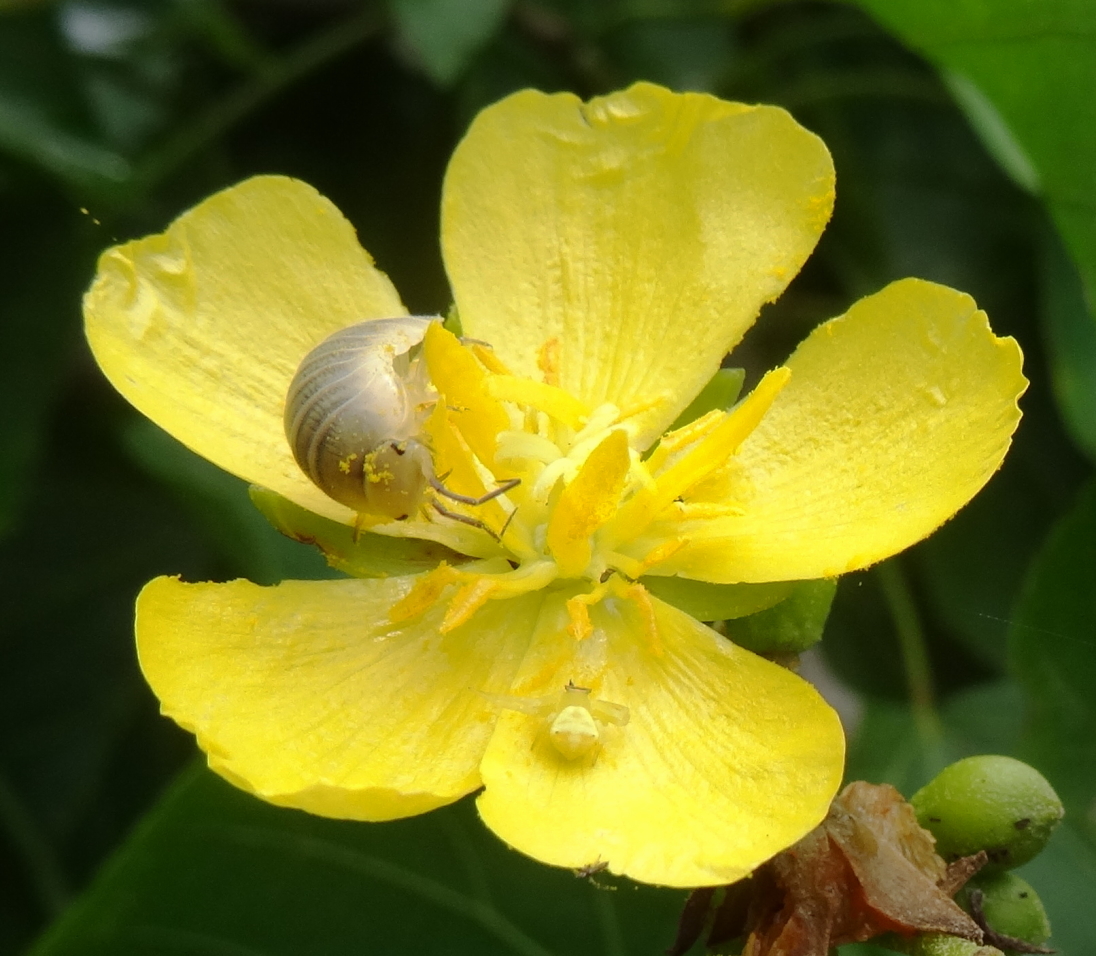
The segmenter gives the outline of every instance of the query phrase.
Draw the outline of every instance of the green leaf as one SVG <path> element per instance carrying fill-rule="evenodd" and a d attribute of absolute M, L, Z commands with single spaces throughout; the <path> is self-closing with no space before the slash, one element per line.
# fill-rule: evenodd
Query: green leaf
<path fill-rule="evenodd" d="M 910 552 L 909 566 L 916 572 L 916 582 L 934 619 L 983 665 L 1003 674 L 1006 668 L 1008 624 L 1015 599 L 1032 558 L 1057 517 L 1067 509 L 1085 472 L 1082 463 L 1058 428 L 1050 399 L 1040 388 L 1023 399 L 1024 418 L 1003 466 L 987 485 L 959 514 Z"/>
<path fill-rule="evenodd" d="M 1042 249 L 1041 309 L 1050 361 L 1051 380 L 1058 406 L 1071 437 L 1091 458 L 1096 459 L 1096 324 L 1086 305 L 1083 286 L 1076 268 L 1063 247 L 1060 238 L 1049 228 L 1044 231 Z"/>
<path fill-rule="evenodd" d="M 35 193 L 23 197 L 5 196 L 0 204 L 0 345 L 0 537 L 10 530 L 16 521 L 30 490 L 32 472 L 43 450 L 48 413 L 56 399 L 65 363 L 78 339 L 78 311 L 76 306 L 87 258 L 83 225 L 71 211 Z"/>
<path fill-rule="evenodd" d="M 46 437 L 43 460 L 29 481 L 30 494 L 18 526 L 0 548 L 0 606 L 4 609 L 0 648 L 0 886 L 0 953 L 22 953 L 32 933 L 61 906 L 70 890 L 82 883 L 192 752 L 192 740 L 160 717 L 138 669 L 133 646 L 133 598 L 151 576 L 174 572 L 195 581 L 208 577 L 213 563 L 206 547 L 171 500 L 122 456 L 92 404 L 82 398 L 63 405 Z"/>
<path fill-rule="evenodd" d="M 961 106 L 991 152 L 1022 186 L 1039 188 L 1055 222 L 1080 269 L 1091 314 L 1096 302 L 1096 95 L 1096 7 L 1088 0 L 1008 0 L 955 2 L 951 0 L 857 0 L 862 7 L 941 68 Z"/>
<path fill-rule="evenodd" d="M 964 75 L 944 70 L 942 78 L 990 153 L 1015 184 L 1030 193 L 1038 194 L 1040 190 L 1039 175 L 1027 154 L 993 104 L 978 87 Z"/>
<path fill-rule="evenodd" d="M 123 156 L 102 146 L 57 127 L 31 105 L 6 96 L 0 90 L 0 149 L 42 167 L 62 179 L 79 187 L 105 194 L 125 182 L 131 172 L 130 164 Z"/>
<path fill-rule="evenodd" d="M 647 80 L 678 90 L 714 91 L 727 74 L 734 61 L 735 43 L 724 17 L 684 16 L 675 17 L 637 18 L 627 20 L 605 37 L 607 52 L 621 72 L 620 86 L 636 80 Z"/>
<path fill-rule="evenodd" d="M 601 876 L 578 880 L 570 871 L 542 866 L 509 850 L 480 824 L 470 799 L 416 818 L 378 824 L 337 821 L 270 806 L 234 789 L 204 769 L 195 769 L 181 778 L 82 898 L 32 951 L 32 956 L 116 956 L 121 953 L 163 954 L 196 953 L 337 956 L 353 953 L 550 956 L 557 953 L 572 956 L 659 952 L 671 942 L 684 893 L 614 882 Z"/>
<path fill-rule="evenodd" d="M 389 0 L 392 13 L 405 39 L 419 56 L 426 71 L 436 82 L 444 86 L 452 84 L 464 70 L 479 50 L 488 43 L 501 26 L 510 5 L 510 0 Z"/>
<path fill-rule="evenodd" d="M 0 32 L 0 153 L 7 152 L 58 177 L 68 185 L 103 196 L 112 194 L 131 172 L 129 161 L 102 141 L 89 108 L 86 90 L 81 88 L 75 62 L 58 26 L 59 18 L 50 10 L 29 8 L 4 18 Z"/>
<path fill-rule="evenodd" d="M 382 577 L 420 573 L 431 570 L 444 560 L 452 565 L 464 562 L 467 558 L 437 543 L 413 538 L 398 538 L 366 532 L 356 532 L 350 527 L 312 513 L 269 490 L 252 485 L 250 492 L 252 502 L 274 527 L 283 534 L 299 542 L 315 545 L 320 550 L 331 567 L 355 577 Z"/>
<path fill-rule="evenodd" d="M 851 573 L 840 578 L 821 650 L 827 663 L 841 682 L 870 698 L 886 698 L 904 700 L 909 692 L 894 622 L 879 585 L 877 573 L 868 571 Z"/>
<path fill-rule="evenodd" d="M 639 579 L 645 588 L 656 597 L 702 621 L 721 621 L 753 615 L 779 604 L 792 594 L 797 582 L 778 582 L 759 584 L 715 584 L 676 577 L 661 577 L 652 575 Z"/>
<path fill-rule="evenodd" d="M 1090 484 L 1080 497 L 1074 509 L 1057 523 L 1030 571 L 1018 602 L 1010 634 L 1010 660 L 1015 674 L 1027 690 L 1031 703 L 1028 742 L 1030 753 L 1025 758 L 1045 774 L 1060 795 L 1074 824 L 1087 828 L 1089 835 L 1096 843 L 1096 696 L 1096 587 L 1096 484 Z"/>
<path fill-rule="evenodd" d="M 1024 695 L 1012 681 L 1000 681 L 975 687 L 950 697 L 940 709 L 936 727 L 928 727 L 917 721 L 909 705 L 867 698 L 864 715 L 851 737 L 847 765 L 847 779 L 865 779 L 874 783 L 891 783 L 908 797 L 930 780 L 948 764 L 963 757 L 986 753 L 1015 754 L 1020 736 Z"/>
<path fill-rule="evenodd" d="M 231 575 L 243 575 L 259 584 L 272 584 L 290 578 L 316 578 L 332 575 L 315 551 L 296 545 L 277 533 L 250 502 L 247 484 L 198 456 L 151 422 L 142 418 L 133 418 L 123 432 L 123 445 L 137 464 L 171 490 L 227 561 Z"/>
<path fill-rule="evenodd" d="M 1093 938 L 1092 914 L 1096 911 L 1096 847 L 1082 833 L 1076 821 L 1068 815 L 1052 836 L 1047 848 L 1037 857 L 1018 871 L 1037 891 L 1047 911 L 1052 933 L 1049 944 L 1061 956 L 1085 956 L 1092 952 Z"/>

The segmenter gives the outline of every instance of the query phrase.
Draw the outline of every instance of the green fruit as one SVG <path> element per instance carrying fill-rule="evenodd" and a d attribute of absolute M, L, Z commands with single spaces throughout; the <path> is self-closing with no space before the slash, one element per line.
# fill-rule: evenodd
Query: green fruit
<path fill-rule="evenodd" d="M 1002 956 L 1001 951 L 995 948 L 984 946 L 972 941 L 952 936 L 936 934 L 924 934 L 908 939 L 890 935 L 872 941 L 888 949 L 914 956 Z"/>
<path fill-rule="evenodd" d="M 985 850 L 990 858 L 984 873 L 1001 872 L 1025 863 L 1041 852 L 1064 811 L 1058 796 L 1043 776 L 1027 764 L 1009 757 L 988 755 L 963 759 L 949 766 L 910 799 L 921 825 L 935 836 L 937 853 L 949 861 Z"/>
<path fill-rule="evenodd" d="M 972 879 L 956 898 L 966 910 L 971 911 L 970 901 L 971 893 L 980 890 L 982 894 L 982 911 L 986 924 L 997 933 L 1034 944 L 1042 944 L 1049 938 L 1051 930 L 1044 907 L 1034 889 L 1023 879 L 1013 873 L 1006 872 L 987 876 L 978 875 Z"/>

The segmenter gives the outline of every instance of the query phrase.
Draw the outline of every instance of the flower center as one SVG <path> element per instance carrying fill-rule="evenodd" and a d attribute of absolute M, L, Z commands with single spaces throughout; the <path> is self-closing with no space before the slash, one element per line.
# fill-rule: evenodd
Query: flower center
<path fill-rule="evenodd" d="M 464 345 L 435 322 L 424 338 L 423 354 L 431 380 L 440 397 L 424 428 L 439 479 L 456 500 L 435 503 L 435 523 L 448 521 L 463 543 L 459 549 L 481 560 L 457 567 L 443 565 L 426 577 L 392 614 L 414 614 L 445 596 L 448 603 L 442 630 L 452 629 L 467 620 L 488 600 L 515 596 L 558 583 L 587 581 L 589 590 L 567 602 L 576 638 L 589 628 L 587 608 L 611 593 L 637 600 L 643 588 L 633 582 L 686 544 L 689 522 L 710 506 L 689 503 L 689 492 L 726 464 L 763 416 L 791 374 L 784 368 L 768 373 L 749 396 L 730 412 L 716 410 L 665 436 L 650 454 L 635 446 L 636 416 L 667 399 L 660 394 L 642 405 L 623 409 L 608 403 L 592 408 L 559 386 L 513 375 L 485 345 Z M 484 500 L 494 488 L 518 480 L 503 494 Z"/>

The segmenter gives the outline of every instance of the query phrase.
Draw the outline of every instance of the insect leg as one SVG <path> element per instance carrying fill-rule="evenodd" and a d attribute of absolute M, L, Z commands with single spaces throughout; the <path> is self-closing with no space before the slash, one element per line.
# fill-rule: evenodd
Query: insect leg
<path fill-rule="evenodd" d="M 521 478 L 514 478 L 504 481 L 494 489 L 479 497 L 474 497 L 463 495 L 446 488 L 440 479 L 432 478 L 429 483 L 437 493 L 454 501 L 473 506 L 478 506 L 504 494 L 520 484 Z"/>
<path fill-rule="evenodd" d="M 465 515 L 449 510 L 436 501 L 431 502 L 434 509 L 441 515 L 468 525 L 481 530 L 487 533 L 497 541 L 501 542 L 501 536 L 480 519 Z"/>

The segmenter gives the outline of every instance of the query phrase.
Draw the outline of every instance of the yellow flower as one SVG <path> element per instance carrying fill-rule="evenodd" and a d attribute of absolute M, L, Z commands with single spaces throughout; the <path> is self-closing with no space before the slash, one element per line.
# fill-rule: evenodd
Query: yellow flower
<path fill-rule="evenodd" d="M 166 713 L 196 734 L 215 771 L 268 801 L 337 817 L 376 821 L 425 812 L 478 789 L 482 819 L 513 847 L 551 864 L 578 867 L 599 861 L 638 880 L 681 886 L 732 882 L 821 821 L 842 776 L 843 736 L 836 716 L 808 684 L 653 597 L 638 579 L 656 574 L 723 583 L 818 579 L 865 567 L 923 538 L 966 502 L 999 466 L 1019 417 L 1016 400 L 1025 387 L 1017 343 L 995 337 L 969 296 L 920 280 L 898 281 L 819 328 L 739 405 L 663 434 L 809 255 L 832 210 L 834 170 L 824 145 L 778 108 L 745 106 L 642 84 L 583 105 L 574 96 L 521 92 L 480 113 L 452 158 L 444 185 L 441 244 L 466 340 L 431 324 L 415 361 L 437 396 L 422 408 L 421 434 L 444 490 L 477 498 L 513 477 L 521 483 L 482 505 L 465 505 L 441 494 L 403 521 L 356 515 L 311 484 L 294 460 L 282 426 L 287 389 L 302 358 L 329 334 L 362 320 L 407 313 L 337 210 L 306 184 L 260 176 L 209 198 L 158 235 L 107 250 L 85 301 L 88 337 L 105 374 L 136 407 L 210 461 L 323 517 L 394 537 L 430 539 L 460 554 L 425 574 L 279 584 L 150 582 L 138 600 L 137 632 L 141 664 Z"/>

